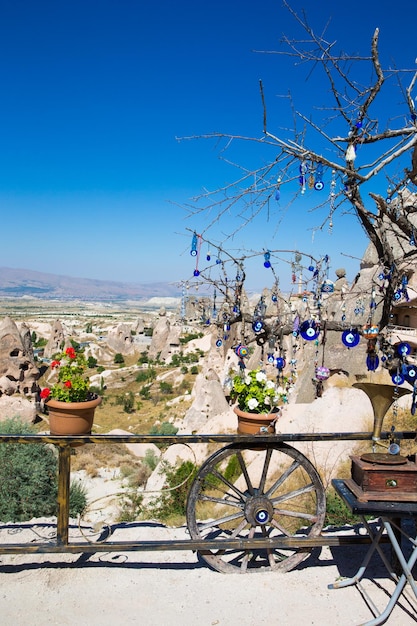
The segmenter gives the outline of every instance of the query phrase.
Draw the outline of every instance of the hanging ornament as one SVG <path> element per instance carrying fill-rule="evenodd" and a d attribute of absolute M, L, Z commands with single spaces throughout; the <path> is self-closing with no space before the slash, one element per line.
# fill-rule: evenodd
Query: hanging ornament
<path fill-rule="evenodd" d="M 223 343 L 222 339 L 217 339 L 216 343 L 216 347 L 220 348 L 221 347 Z"/>
<path fill-rule="evenodd" d="M 334 284 L 331 280 L 327 279 L 322 283 L 321 288 L 321 292 L 324 293 L 333 293 L 334 291 Z"/>
<path fill-rule="evenodd" d="M 376 351 L 377 338 L 378 334 L 368 335 L 366 364 L 369 371 L 374 371 L 378 368 L 379 364 L 379 358 Z"/>
<path fill-rule="evenodd" d="M 356 150 L 354 144 L 350 143 L 348 147 L 346 152 L 345 159 L 347 163 L 353 163 L 356 158 Z"/>
<path fill-rule="evenodd" d="M 342 333 L 342 341 L 345 346 L 349 348 L 352 348 L 358 345 L 360 340 L 360 336 L 359 333 L 357 329 L 349 329 L 351 330 L 347 330 Z"/>
<path fill-rule="evenodd" d="M 404 379 L 403 375 L 398 372 L 391 376 L 392 380 L 392 382 L 396 385 L 401 385 L 404 383 Z"/>
<path fill-rule="evenodd" d="M 280 190 L 281 178 L 280 175 L 277 179 L 277 185 L 275 193 L 275 200 L 278 201 L 280 200 Z"/>
<path fill-rule="evenodd" d="M 247 356 L 248 354 L 248 348 L 244 345 L 240 344 L 236 347 L 235 351 L 236 355 L 241 358 L 243 358 Z"/>
<path fill-rule="evenodd" d="M 316 340 L 319 335 L 320 329 L 314 320 L 307 320 L 301 324 L 300 329 L 300 333 L 303 338 L 308 341 Z"/>
<path fill-rule="evenodd" d="M 282 370 L 285 368 L 286 362 L 284 358 L 282 357 L 277 357 L 276 360 L 275 365 L 276 363 L 276 367 L 278 370 Z"/>
<path fill-rule="evenodd" d="M 264 267 L 267 268 L 271 268 L 271 266 L 270 259 L 271 255 L 269 250 L 264 253 Z"/>
<path fill-rule="evenodd" d="M 410 384 L 414 384 L 414 383 L 417 379 L 417 370 L 416 366 L 411 365 L 407 365 L 406 368 L 405 378 Z"/>
<path fill-rule="evenodd" d="M 197 249 L 198 245 L 198 238 L 196 233 L 194 233 L 192 239 L 191 247 L 190 251 L 190 255 L 194 257 L 196 257 L 198 253 Z"/>
<path fill-rule="evenodd" d="M 306 183 L 307 179 L 308 171 L 309 168 L 307 163 L 303 160 L 301 163 L 299 168 L 300 172 L 299 181 L 301 188 L 301 194 L 304 194 L 306 189 Z"/>
<path fill-rule="evenodd" d="M 320 381 L 324 381 L 328 379 L 330 375 L 330 370 L 326 367 L 322 366 L 318 366 L 315 370 L 315 375 L 316 379 Z"/>
<path fill-rule="evenodd" d="M 255 333 L 259 333 L 263 330 L 264 326 L 263 320 L 261 319 L 255 319 L 252 324 L 252 328 Z"/>
<path fill-rule="evenodd" d="M 267 361 L 269 364 L 273 364 L 274 362 L 274 357 L 273 353 L 268 353 L 267 357 Z"/>
<path fill-rule="evenodd" d="M 399 356 L 403 358 L 407 356 L 411 353 L 411 345 L 405 342 L 402 342 L 396 346 L 396 351 L 398 355 Z"/>
<path fill-rule="evenodd" d="M 324 184 L 322 179 L 323 175 L 323 166 L 321 162 L 319 162 L 316 169 L 315 176 L 314 188 L 316 191 L 320 191 L 324 188 Z"/>

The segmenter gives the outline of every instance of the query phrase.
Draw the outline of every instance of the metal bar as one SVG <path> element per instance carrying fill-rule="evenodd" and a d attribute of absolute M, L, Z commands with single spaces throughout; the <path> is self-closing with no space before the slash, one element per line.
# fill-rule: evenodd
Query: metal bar
<path fill-rule="evenodd" d="M 69 504 L 70 482 L 70 471 L 71 449 L 71 445 L 59 445 L 59 462 L 58 466 L 59 470 L 58 477 L 58 494 L 57 498 L 58 502 L 57 531 L 57 544 L 63 546 L 68 546 L 69 528 Z"/>
<path fill-rule="evenodd" d="M 334 547 L 349 545 L 367 545 L 371 543 L 368 536 L 326 536 L 322 535 L 317 537 L 285 537 L 253 539 L 215 540 L 173 540 L 163 541 L 113 542 L 69 543 L 65 545 L 48 543 L 11 544 L 1 545 L 0 554 L 37 553 L 88 553 L 122 551 L 134 551 L 141 552 L 170 550 L 174 551 L 181 550 L 242 550 L 266 548 L 274 549 L 285 548 L 312 548 L 325 546 Z"/>
<path fill-rule="evenodd" d="M 255 444 L 315 441 L 357 441 L 372 440 L 373 432 L 357 432 L 321 433 L 313 432 L 311 433 L 282 433 L 271 435 L 237 435 L 233 434 L 211 435 L 206 434 L 184 435 L 151 435 L 147 434 L 115 435 L 104 434 L 100 435 L 71 436 L 33 435 L 9 435 L 0 434 L 0 443 L 29 443 L 72 444 L 98 443 L 102 444 L 119 443 L 157 443 L 166 445 L 182 443 L 223 443 L 251 445 Z M 416 431 L 397 431 L 396 436 L 400 439 L 416 439 Z M 393 434 L 389 431 L 383 431 L 380 439 L 387 439 Z"/>

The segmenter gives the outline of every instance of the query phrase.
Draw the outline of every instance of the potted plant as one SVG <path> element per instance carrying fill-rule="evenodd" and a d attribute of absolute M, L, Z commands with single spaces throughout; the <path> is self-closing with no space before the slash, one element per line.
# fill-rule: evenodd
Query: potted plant
<path fill-rule="evenodd" d="M 51 368 L 54 372 L 57 381 L 51 386 L 41 390 L 40 394 L 49 415 L 50 434 L 55 435 L 75 435 L 90 434 L 93 424 L 95 408 L 101 403 L 101 397 L 91 392 L 89 380 L 85 374 L 87 363 L 84 354 L 76 350 L 72 347 L 68 347 L 64 352 L 58 355 L 51 363 Z"/>
<path fill-rule="evenodd" d="M 230 394 L 231 400 L 236 403 L 233 410 L 238 417 L 238 434 L 274 433 L 276 423 L 280 411 L 279 406 L 287 401 L 287 394 L 284 386 L 267 379 L 265 371 L 259 369 L 249 371 L 243 370 L 233 378 Z"/>

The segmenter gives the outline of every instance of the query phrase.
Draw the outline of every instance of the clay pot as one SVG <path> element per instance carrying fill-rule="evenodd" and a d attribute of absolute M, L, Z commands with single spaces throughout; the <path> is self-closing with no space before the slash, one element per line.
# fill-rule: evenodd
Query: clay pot
<path fill-rule="evenodd" d="M 49 399 L 46 404 L 48 409 L 49 417 L 50 435 L 82 435 L 91 434 L 91 430 L 93 425 L 95 409 L 103 401 L 98 395 L 95 399 L 82 402 L 64 402 L 53 399 Z"/>
<path fill-rule="evenodd" d="M 236 405 L 233 409 L 238 418 L 238 423 L 237 434 L 248 434 L 252 435 L 261 434 L 275 434 L 275 421 L 278 417 L 277 412 L 280 409 L 275 409 L 275 412 L 267 414 L 259 414 L 242 411 Z"/>

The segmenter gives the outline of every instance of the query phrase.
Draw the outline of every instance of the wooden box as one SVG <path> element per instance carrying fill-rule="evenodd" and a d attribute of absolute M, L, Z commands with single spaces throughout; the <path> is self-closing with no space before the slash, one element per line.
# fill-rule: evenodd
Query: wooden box
<path fill-rule="evenodd" d="M 358 499 L 358 501 L 368 501 L 372 500 L 387 501 L 404 501 L 417 502 L 417 464 L 408 460 L 404 463 L 399 465 L 391 465 L 379 463 L 374 463 L 366 461 L 357 456 L 352 456 L 351 474 L 352 478 L 346 481 L 346 484 Z"/>

